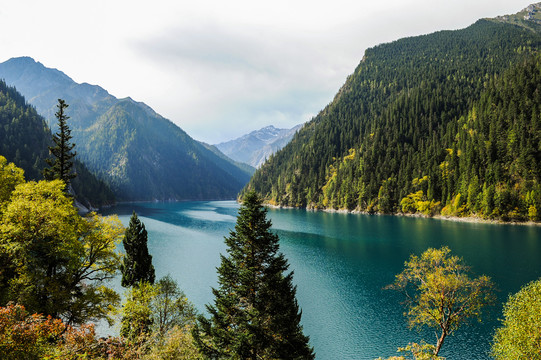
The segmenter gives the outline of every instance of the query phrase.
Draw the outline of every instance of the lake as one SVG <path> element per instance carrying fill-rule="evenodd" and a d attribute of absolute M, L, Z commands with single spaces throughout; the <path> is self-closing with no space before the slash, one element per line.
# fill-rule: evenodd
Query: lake
<path fill-rule="evenodd" d="M 402 269 L 410 254 L 420 254 L 430 247 L 448 246 L 454 255 L 461 256 L 477 275 L 486 274 L 497 284 L 499 303 L 484 314 L 482 325 L 476 321 L 461 328 L 452 337 L 448 337 L 440 354 L 450 360 L 475 359 L 487 359 L 493 332 L 501 316 L 502 304 L 510 293 L 515 293 L 526 283 L 541 277 L 541 226 L 527 226 L 466 223 L 421 218 L 316 212 L 294 209 L 268 209 L 274 232 L 280 237 L 280 248 L 288 260 L 297 286 L 297 299 L 303 312 L 302 323 L 319 360 L 334 359 L 351 359 L 368 360 L 396 355 L 396 348 L 422 339 L 435 344 L 434 332 L 419 332 L 408 330 L 400 293 L 383 289 Z M 125 226 L 134 209 L 145 225 L 149 235 L 149 250 L 153 257 L 157 278 L 170 274 L 200 311 L 213 301 L 211 287 L 217 284 L 216 268 L 219 264 L 219 254 L 226 250 L 223 239 L 235 225 L 238 203 L 231 201 L 210 202 L 172 202 L 123 204 L 104 210 L 103 214 L 117 213 Z"/>

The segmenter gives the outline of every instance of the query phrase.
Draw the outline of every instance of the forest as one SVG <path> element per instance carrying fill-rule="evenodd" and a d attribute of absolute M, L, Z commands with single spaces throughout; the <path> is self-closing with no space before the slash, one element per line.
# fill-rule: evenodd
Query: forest
<path fill-rule="evenodd" d="M 35 181 L 43 179 L 42 171 L 46 166 L 45 160 L 50 156 L 48 147 L 52 145 L 53 135 L 42 116 L 38 114 L 34 107 L 30 106 L 25 99 L 15 88 L 7 86 L 5 82 L 0 79 L 0 129 L 0 155 L 24 170 L 26 179 Z M 114 203 L 115 197 L 109 186 L 99 179 L 87 169 L 85 165 L 76 158 L 74 162 L 75 173 L 79 175 L 73 180 L 72 185 L 78 201 L 90 208 Z"/>
<path fill-rule="evenodd" d="M 235 226 L 224 240 L 226 249 L 220 258 L 213 300 L 200 315 L 170 275 L 158 279 L 147 245 L 149 233 L 134 211 L 126 229 L 117 216 L 104 217 L 93 212 L 81 215 L 75 203 L 101 207 L 115 201 L 111 185 L 124 198 L 142 198 L 145 186 L 158 198 L 170 195 L 227 198 L 248 175 L 223 158 L 214 165 L 214 155 L 197 142 L 181 142 L 189 136 L 167 121 L 149 122 L 144 108 L 132 101 L 121 101 L 96 120 L 102 129 L 78 144 L 70 143 L 68 104 L 58 98 L 58 131 L 53 133 L 35 109 L 13 88 L 0 81 L 0 319 L 0 359 L 315 359 L 316 353 L 303 329 L 293 275 L 263 203 L 285 206 L 383 213 L 466 216 L 507 221 L 541 221 L 541 35 L 535 31 L 497 21 L 481 20 L 468 28 L 403 39 L 369 49 L 356 69 L 326 108 L 296 133 L 291 143 L 270 158 L 254 175 L 239 197 L 241 201 Z M 474 276 L 469 266 L 446 246 L 411 255 L 387 289 L 403 294 L 405 313 L 409 328 L 435 331 L 436 343 L 396 344 L 405 356 L 392 356 L 387 360 L 441 360 L 440 351 L 447 344 L 445 340 L 470 320 L 481 320 L 482 309 L 495 303 L 494 284 L 488 276 Z M 524 285 L 504 303 L 502 325 L 494 331 L 491 354 L 497 360 L 518 358 L 541 359 L 541 279 Z M 148 179 L 156 174 L 136 164 L 149 164 L 169 155 L 157 170 L 171 182 L 148 186 Z M 101 338 L 96 332 L 93 321 L 121 322 L 119 334 Z M 76 157 L 78 145 L 95 158 L 98 174 L 93 174 Z M 121 276 L 125 300 L 106 282 Z M 109 185 L 97 178 L 109 171 L 117 174 Z M 161 151 L 135 153 L 155 141 Z M 189 177 L 182 191 L 176 188 L 181 172 Z M 226 185 L 212 181 L 221 173 Z M 183 143 L 177 150 L 166 153 L 177 142 Z M 174 134 L 156 140 L 156 133 Z M 129 126 L 139 121 L 138 130 Z"/>
<path fill-rule="evenodd" d="M 366 50 L 365 56 L 330 104 L 300 130 L 288 145 L 272 157 L 254 175 L 245 189 L 253 189 L 262 194 L 270 204 L 295 207 L 343 209 L 375 213 L 416 213 L 479 217 L 506 220 L 539 220 L 541 159 L 539 103 L 539 59 L 536 55 L 541 39 L 539 34 L 514 25 L 486 20 L 480 20 L 468 28 L 403 39 Z"/>

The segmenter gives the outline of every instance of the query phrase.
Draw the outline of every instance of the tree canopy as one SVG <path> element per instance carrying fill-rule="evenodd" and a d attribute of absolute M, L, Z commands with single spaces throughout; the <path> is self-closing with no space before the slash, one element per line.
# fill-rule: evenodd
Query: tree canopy
<path fill-rule="evenodd" d="M 470 318 L 480 318 L 482 308 L 494 302 L 493 285 L 489 277 L 483 276 L 472 279 L 469 274 L 470 270 L 459 257 L 450 255 L 450 250 L 447 246 L 440 249 L 428 249 L 420 257 L 413 255 L 406 261 L 404 270 L 396 276 L 395 282 L 387 287 L 402 292 L 406 295 L 407 318 L 410 327 L 415 328 L 428 327 L 434 329 L 436 337 L 436 343 L 433 349 L 433 355 L 437 356 L 447 336 L 451 334 Z"/>
<path fill-rule="evenodd" d="M 506 304 L 504 305 L 502 327 L 497 330 L 494 337 L 494 341 L 492 349 L 492 354 L 496 360 L 521 359 L 537 360 L 541 359 L 541 278 L 526 285 L 517 293 L 510 296 Z"/>
<path fill-rule="evenodd" d="M 7 162 L 6 158 L 0 155 L 0 205 L 5 204 L 10 197 L 13 191 L 17 185 L 24 182 L 24 171 L 21 169 L 15 166 L 15 164 Z M 0 214 L 2 212 L 0 206 Z"/>
<path fill-rule="evenodd" d="M 148 235 L 144 225 L 139 219 L 136 213 L 133 211 L 129 225 L 125 232 L 123 243 L 125 254 L 120 268 L 122 273 L 122 278 L 121 283 L 123 287 L 128 287 L 133 286 L 141 282 L 147 282 L 153 285 L 155 278 L 155 271 L 152 262 L 152 257 L 149 253 L 147 244 L 148 242 Z"/>
<path fill-rule="evenodd" d="M 21 183 L 15 187 L 9 200 L 2 205 L 3 211 L 0 218 L 0 260 L 2 261 L 0 274 L 1 300 L 3 304 L 12 301 L 24 304 L 29 311 L 51 315 L 56 318 L 61 318 L 70 323 L 80 324 L 92 319 L 106 318 L 113 305 L 118 304 L 119 298 L 114 291 L 104 286 L 101 282 L 112 278 L 118 269 L 120 257 L 116 250 L 116 244 L 120 241 L 123 231 L 122 225 L 116 216 L 104 218 L 93 213 L 84 218 L 78 215 L 71 198 L 64 193 L 65 184 L 61 180 Z"/>

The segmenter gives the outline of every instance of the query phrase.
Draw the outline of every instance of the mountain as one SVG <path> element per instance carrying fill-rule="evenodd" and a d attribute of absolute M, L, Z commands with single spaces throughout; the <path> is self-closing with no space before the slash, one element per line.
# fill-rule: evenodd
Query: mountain
<path fill-rule="evenodd" d="M 207 144 L 203 142 L 200 142 L 202 145 L 215 154 L 226 161 L 233 164 L 240 169 L 245 172 L 245 174 L 249 176 L 250 177 L 252 176 L 256 169 L 252 166 L 243 162 L 236 161 L 231 158 L 227 156 L 222 152 L 214 145 Z"/>
<path fill-rule="evenodd" d="M 537 4 L 532 4 L 515 14 L 509 15 L 500 16 L 491 20 L 500 22 L 507 23 L 528 29 L 537 32 L 541 32 L 541 3 L 535 3 Z"/>
<path fill-rule="evenodd" d="M 117 99 L 101 87 L 84 83 L 80 85 L 60 71 L 48 68 L 28 57 L 10 59 L 0 65 L 0 78 L 4 78 L 7 83 L 17 88 L 49 123 L 54 127 L 54 113 L 58 98 L 64 99 L 69 105 L 67 113 L 71 118 L 68 122 L 81 160 L 111 186 L 119 200 L 190 199 L 233 199 L 249 179 L 249 175 L 229 160 L 217 155 L 192 138 L 176 125 L 158 114 L 144 103 L 137 102 L 129 98 Z"/>
<path fill-rule="evenodd" d="M 541 34 L 533 29 L 497 19 L 482 19 L 467 28 L 402 39 L 367 49 L 362 60 L 328 106 L 296 133 L 291 142 L 258 169 L 245 189 L 254 189 L 266 197 L 269 203 L 287 206 L 340 209 L 385 213 L 406 212 L 439 213 L 509 219 L 540 219 L 535 213 L 541 206 L 539 136 L 539 107 L 535 93 L 539 83 L 521 87 L 505 86 L 507 92 L 520 91 L 529 95 L 519 102 L 508 94 L 512 102 L 504 107 L 502 103 L 486 103 L 489 89 L 497 86 L 506 72 L 530 59 L 541 48 Z M 485 122 L 475 129 L 468 121 L 479 122 L 478 111 L 482 100 L 494 113 L 483 118 Z M 520 161 L 509 161 L 510 152 L 502 148 L 503 141 Z M 500 112 L 506 111 L 507 121 L 502 121 Z M 529 105 L 528 110 L 518 109 L 522 103 Z"/>
<path fill-rule="evenodd" d="M 44 162 L 46 158 L 50 157 L 48 147 L 52 145 L 52 134 L 43 117 L 36 112 L 35 108 L 27 104 L 25 98 L 12 87 L 7 86 L 5 82 L 0 80 L 0 155 L 24 170 L 26 180 L 41 180 L 43 167 L 49 166 Z M 74 166 L 77 177 L 72 180 L 72 185 L 77 201 L 87 207 L 95 207 L 113 203 L 115 199 L 113 193 L 105 183 L 97 179 L 80 161 L 76 160 Z"/>
<path fill-rule="evenodd" d="M 227 156 L 237 161 L 251 165 L 252 167 L 259 168 L 265 161 L 268 158 L 277 151 L 284 147 L 293 137 L 296 132 L 303 126 L 299 124 L 291 129 L 278 129 L 271 125 L 255 131 L 230 141 L 220 143 L 215 145 L 217 148 Z"/>

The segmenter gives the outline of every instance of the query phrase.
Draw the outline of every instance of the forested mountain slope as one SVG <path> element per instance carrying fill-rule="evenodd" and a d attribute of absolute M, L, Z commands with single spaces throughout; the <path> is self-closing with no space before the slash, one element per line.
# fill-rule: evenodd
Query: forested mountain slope
<path fill-rule="evenodd" d="M 25 171 L 25 179 L 30 180 L 37 180 L 42 179 L 42 169 L 47 166 L 45 159 L 50 157 L 48 147 L 52 145 L 52 135 L 44 119 L 36 111 L 33 107 L 28 105 L 24 97 L 13 88 L 8 86 L 0 79 L 0 155 L 4 156 L 8 161 L 12 162 Z M 106 184 L 99 180 L 79 161 L 75 161 L 74 167 L 78 176 L 71 181 L 77 199 L 86 206 L 98 206 L 113 203 L 114 199 L 112 192 Z"/>
<path fill-rule="evenodd" d="M 453 167 L 458 160 L 465 161 L 464 150 L 459 148 L 459 126 L 490 87 L 494 87 L 498 78 L 505 70 L 529 57 L 539 49 L 541 37 L 537 32 L 501 21 L 480 20 L 468 28 L 455 31 L 443 31 L 427 35 L 403 39 L 366 50 L 364 58 L 328 106 L 298 132 L 291 142 L 274 156 L 256 172 L 248 186 L 263 194 L 270 203 L 289 206 L 344 209 L 386 213 L 400 211 L 405 204 L 406 211 L 439 212 L 444 206 L 451 212 L 452 205 L 462 206 L 464 186 L 469 180 L 461 176 L 461 171 Z M 505 192 L 501 187 L 510 174 L 506 167 L 499 167 L 502 177 L 481 175 L 481 167 L 488 169 L 495 158 L 484 158 L 485 163 L 472 164 L 478 173 L 477 189 L 492 186 L 494 199 Z M 411 194 L 409 201 L 421 206 L 417 209 L 401 202 Z M 485 216 L 501 217 L 514 215 L 495 211 Z M 539 164 L 539 154 L 533 154 L 535 163 Z M 464 209 L 463 214 L 469 214 L 476 209 Z M 519 211 L 523 217 L 527 215 L 523 206 Z M 516 190 L 517 199 L 524 193 Z M 507 129 L 496 129 L 500 133 L 506 133 Z M 531 139 L 532 147 L 540 144 Z M 490 145 L 476 143 L 477 147 Z"/>
<path fill-rule="evenodd" d="M 85 134 L 79 140 L 81 152 L 91 168 L 106 171 L 105 175 L 122 198 L 142 200 L 155 199 L 215 199 L 234 198 L 236 194 L 249 179 L 249 175 L 234 165 L 218 156 L 190 137 L 176 125 L 130 99 L 122 99 L 112 106 L 103 114 L 97 118 L 93 125 L 84 130 Z"/>
<path fill-rule="evenodd" d="M 119 200 L 190 199 L 221 199 L 234 198 L 240 189 L 248 182 L 250 175 L 227 159 L 217 155 L 193 139 L 177 126 L 159 115 L 146 105 L 128 98 L 117 99 L 99 86 L 77 83 L 60 71 L 47 68 L 30 58 L 14 58 L 0 64 L 0 78 L 5 78 L 8 84 L 16 86 L 48 121 L 54 130 L 54 107 L 60 97 L 70 104 L 66 114 L 71 117 L 68 122 L 80 157 L 93 171 L 110 184 Z"/>

